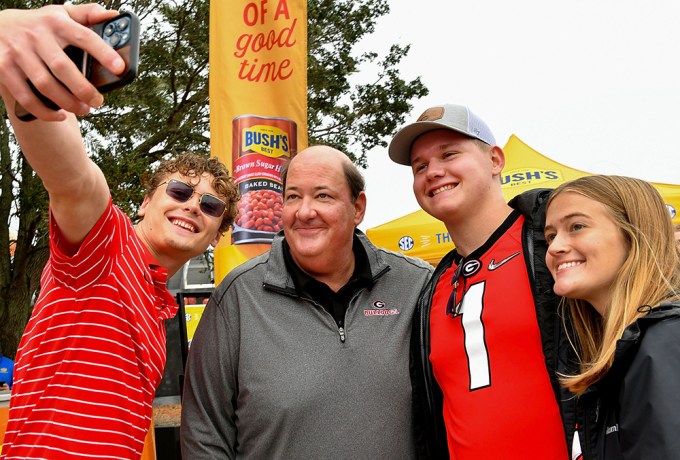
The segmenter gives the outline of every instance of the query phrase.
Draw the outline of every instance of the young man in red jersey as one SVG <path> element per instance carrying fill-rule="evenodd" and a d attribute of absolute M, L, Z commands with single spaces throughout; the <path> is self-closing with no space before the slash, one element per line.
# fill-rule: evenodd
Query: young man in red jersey
<path fill-rule="evenodd" d="M 568 458 L 568 445 L 573 439 L 574 415 L 573 399 L 558 384 L 556 371 L 563 370 L 568 357 L 558 355 L 569 351 L 558 314 L 558 300 L 552 293 L 552 280 L 545 266 L 546 245 L 542 235 L 548 189 L 528 192 L 507 204 L 501 191 L 501 173 L 505 164 L 505 156 L 487 125 L 466 107 L 455 104 L 429 108 L 416 122 L 404 127 L 396 134 L 389 147 L 389 156 L 394 162 L 412 167 L 414 194 L 423 210 L 445 223 L 456 248 L 444 257 L 421 296 L 413 336 L 417 393 L 415 408 L 420 421 L 418 437 L 423 454 L 433 458 L 471 459 L 524 458 L 547 460 Z"/>
<path fill-rule="evenodd" d="M 76 117 L 103 103 L 103 98 L 79 72 L 62 50 L 69 44 L 83 48 L 113 73 L 121 71 L 124 64 L 115 52 L 87 27 L 117 14 L 97 5 L 49 6 L 35 10 L 5 10 L 0 13 L 0 92 L 23 154 L 42 181 L 50 198 L 50 258 L 42 274 L 40 294 L 19 346 L 7 429 L 3 443 L 2 458 L 100 458 L 139 459 L 151 418 L 153 397 L 165 365 L 165 320 L 174 316 L 177 306 L 165 283 L 187 260 L 203 253 L 210 244 L 216 244 L 234 219 L 238 194 L 224 164 L 197 154 L 185 154 L 161 164 L 153 176 L 138 213 L 143 219 L 136 225 L 113 204 L 107 182 L 101 170 L 88 157 Z M 63 109 L 55 112 L 43 106 L 26 85 L 27 77 Z M 13 114 L 16 99 L 39 119 L 23 123 Z M 71 92 L 66 91 L 56 78 L 62 81 Z"/>

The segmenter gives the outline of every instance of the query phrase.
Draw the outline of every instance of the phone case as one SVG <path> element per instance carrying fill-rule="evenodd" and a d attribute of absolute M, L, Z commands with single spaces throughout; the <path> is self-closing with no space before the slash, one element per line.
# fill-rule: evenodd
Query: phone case
<path fill-rule="evenodd" d="M 133 12 L 126 12 L 113 18 L 94 25 L 90 28 L 98 33 L 107 43 L 113 47 L 124 60 L 126 64 L 125 71 L 120 75 L 115 75 L 109 72 L 97 61 L 77 47 L 69 46 L 64 51 L 69 57 L 81 70 L 86 77 L 102 94 L 124 86 L 132 82 L 137 75 L 139 56 L 140 25 L 138 17 Z M 48 98 L 40 93 L 29 79 L 28 84 L 32 90 L 46 106 L 54 110 L 59 110 L 58 106 Z M 30 121 L 36 118 L 18 103 L 15 104 L 15 114 L 21 121 Z"/>
<path fill-rule="evenodd" d="M 97 61 L 88 55 L 86 75 L 89 81 L 103 93 L 122 87 L 133 81 L 137 74 L 139 55 L 139 20 L 135 14 L 127 12 L 105 22 L 94 25 L 92 29 L 113 47 L 124 60 L 126 64 L 126 70 L 120 75 L 114 75 L 107 70 Z"/>

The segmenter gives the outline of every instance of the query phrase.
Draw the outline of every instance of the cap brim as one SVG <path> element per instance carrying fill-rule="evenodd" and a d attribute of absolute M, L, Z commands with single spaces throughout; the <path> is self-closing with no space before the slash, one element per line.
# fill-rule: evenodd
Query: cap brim
<path fill-rule="evenodd" d="M 395 162 L 402 165 L 411 166 L 410 156 L 413 143 L 418 137 L 430 131 L 441 129 L 445 129 L 457 132 L 469 136 L 469 134 L 455 129 L 446 124 L 435 122 L 422 121 L 413 123 L 410 125 L 406 126 L 396 133 L 388 147 L 389 157 Z"/>

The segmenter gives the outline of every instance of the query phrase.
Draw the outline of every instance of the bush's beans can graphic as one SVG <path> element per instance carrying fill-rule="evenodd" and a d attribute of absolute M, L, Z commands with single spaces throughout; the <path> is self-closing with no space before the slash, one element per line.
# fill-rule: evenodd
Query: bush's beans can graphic
<path fill-rule="evenodd" d="M 232 174 L 241 194 L 232 235 L 232 244 L 270 242 L 278 231 L 282 229 L 283 186 L 281 176 L 283 164 L 297 153 L 297 127 L 295 122 L 287 118 L 264 117 L 253 115 L 242 115 L 233 120 Z"/>

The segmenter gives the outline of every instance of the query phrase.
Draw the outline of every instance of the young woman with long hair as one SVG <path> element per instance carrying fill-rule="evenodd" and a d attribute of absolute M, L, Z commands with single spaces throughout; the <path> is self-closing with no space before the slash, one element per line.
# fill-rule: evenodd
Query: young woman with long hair
<path fill-rule="evenodd" d="M 633 178 L 601 175 L 583 177 L 561 185 L 552 194 L 548 202 L 545 235 L 549 245 L 546 262 L 555 280 L 554 292 L 564 297 L 565 313 L 573 326 L 572 343 L 580 358 L 578 371 L 571 375 L 562 376 L 562 383 L 579 397 L 579 435 L 585 459 L 668 459 L 680 457 L 680 251 L 676 245 L 670 215 L 660 195 L 650 183 Z"/>

